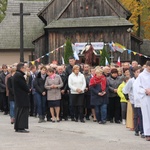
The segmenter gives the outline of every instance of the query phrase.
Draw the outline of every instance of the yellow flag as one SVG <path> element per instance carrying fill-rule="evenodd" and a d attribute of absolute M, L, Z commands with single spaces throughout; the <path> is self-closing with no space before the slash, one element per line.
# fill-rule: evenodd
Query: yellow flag
<path fill-rule="evenodd" d="M 138 53 L 134 52 L 132 53 L 135 55 Z"/>
<path fill-rule="evenodd" d="M 35 63 L 35 61 L 31 61 L 32 65 L 36 64 Z"/>
<path fill-rule="evenodd" d="M 100 50 L 100 55 L 102 55 L 102 50 Z"/>

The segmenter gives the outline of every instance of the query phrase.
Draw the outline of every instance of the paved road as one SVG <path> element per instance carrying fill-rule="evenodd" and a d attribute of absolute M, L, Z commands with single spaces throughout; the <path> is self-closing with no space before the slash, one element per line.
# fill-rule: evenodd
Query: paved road
<path fill-rule="evenodd" d="M 68 121 L 63 121 L 59 123 L 53 123 L 49 122 L 43 123 L 37 123 L 39 119 L 32 117 L 29 118 L 29 127 L 30 133 L 16 133 L 13 129 L 13 125 L 10 124 L 9 116 L 6 116 L 0 113 L 0 150 L 146 150 L 150 149 L 150 142 L 146 141 L 139 137 L 135 137 L 133 131 L 129 131 L 129 129 L 126 129 L 124 125 L 112 124 L 108 123 L 105 125 L 101 125 L 97 123 L 90 121 L 86 121 L 86 123 L 82 123 L 78 122 L 79 123 Z"/>

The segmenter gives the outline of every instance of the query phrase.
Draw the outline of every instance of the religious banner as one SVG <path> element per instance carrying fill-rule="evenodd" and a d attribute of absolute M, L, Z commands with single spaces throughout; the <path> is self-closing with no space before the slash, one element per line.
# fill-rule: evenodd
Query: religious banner
<path fill-rule="evenodd" d="M 75 43 L 74 46 L 75 44 L 75 49 L 78 55 L 83 49 L 84 49 L 87 44 L 88 43 Z M 91 42 L 92 47 L 93 45 L 94 50 L 102 50 L 104 46 L 104 42 Z"/>

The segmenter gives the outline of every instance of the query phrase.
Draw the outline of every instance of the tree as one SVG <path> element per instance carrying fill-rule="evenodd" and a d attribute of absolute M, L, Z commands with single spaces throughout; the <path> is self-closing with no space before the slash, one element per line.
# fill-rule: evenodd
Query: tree
<path fill-rule="evenodd" d="M 72 44 L 70 40 L 71 39 L 67 39 L 65 46 L 64 56 L 64 60 L 65 64 L 69 64 L 69 57 L 74 55 L 73 54 Z"/>
<path fill-rule="evenodd" d="M 102 51 L 102 53 L 100 57 L 100 66 L 105 66 L 106 64 L 105 63 L 107 58 L 107 60 L 110 65 L 110 58 L 108 53 L 105 48 L 105 45 Z"/>
<path fill-rule="evenodd" d="M 1 22 L 4 18 L 6 14 L 5 15 L 7 4 L 7 0 L 0 0 L 0 24 Z"/>
<path fill-rule="evenodd" d="M 140 0 L 120 0 L 121 2 L 125 7 L 125 9 L 126 7 L 128 11 L 129 10 L 132 14 L 130 18 L 129 19 L 130 22 L 134 24 L 133 30 L 135 34 L 137 32 L 139 28 L 138 19 L 139 19 L 139 15 L 142 15 L 143 7 L 142 2 L 141 4 Z"/>
<path fill-rule="evenodd" d="M 141 2 L 143 6 L 143 12 L 141 17 L 141 21 L 142 31 L 143 38 L 150 39 L 150 4 L 149 0 L 141 0 Z"/>

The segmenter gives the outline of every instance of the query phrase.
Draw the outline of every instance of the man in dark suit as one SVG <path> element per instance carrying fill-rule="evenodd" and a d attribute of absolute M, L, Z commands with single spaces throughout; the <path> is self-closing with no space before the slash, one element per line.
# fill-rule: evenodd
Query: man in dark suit
<path fill-rule="evenodd" d="M 16 132 L 26 133 L 30 132 L 24 129 L 28 129 L 28 121 L 29 105 L 29 98 L 28 94 L 30 91 L 26 83 L 26 81 L 24 77 L 25 73 L 25 68 L 23 63 L 19 63 L 17 66 L 17 70 L 14 76 L 13 77 L 12 81 L 14 94 L 15 104 L 15 123 L 14 128 Z"/>
<path fill-rule="evenodd" d="M 35 116 L 36 118 L 37 114 L 37 103 L 35 97 L 35 89 L 33 85 L 34 81 L 36 77 L 37 71 L 36 73 L 37 69 L 36 71 L 36 66 L 35 65 L 31 65 L 30 68 L 30 74 L 28 84 L 29 89 L 31 89 L 31 93 L 29 94 L 30 102 L 30 106 L 29 110 L 30 116 Z"/>

